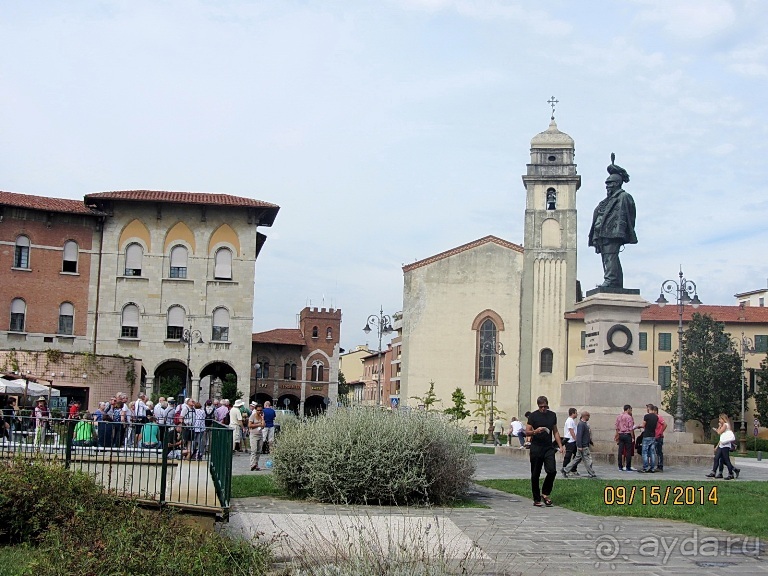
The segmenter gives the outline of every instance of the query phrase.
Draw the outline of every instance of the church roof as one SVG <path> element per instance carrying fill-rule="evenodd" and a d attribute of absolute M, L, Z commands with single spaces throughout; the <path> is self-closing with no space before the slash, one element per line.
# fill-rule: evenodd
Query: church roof
<path fill-rule="evenodd" d="M 280 344 L 301 346 L 305 346 L 306 342 L 300 330 L 298 329 L 275 329 L 252 334 L 252 342 L 264 344 Z"/>
<path fill-rule="evenodd" d="M 511 249 L 523 254 L 524 250 L 522 246 L 512 243 L 492 235 L 487 236 L 474 241 L 424 259 L 403 266 L 403 272 L 407 272 L 455 255 L 489 243 L 493 243 L 505 248 Z"/>
<path fill-rule="evenodd" d="M 708 305 L 701 305 L 695 309 L 691 306 L 684 306 L 683 313 L 683 322 L 690 321 L 694 313 L 710 315 L 714 320 L 729 324 L 740 323 L 768 323 L 768 307 L 732 306 Z M 662 307 L 653 304 L 641 312 L 641 322 L 679 322 L 679 317 L 677 305 L 673 303 Z M 565 313 L 565 319 L 584 319 L 583 310 Z"/>
<path fill-rule="evenodd" d="M 536 135 L 531 141 L 531 148 L 574 148 L 574 140 L 567 134 L 559 130 L 553 117 L 547 130 Z"/>

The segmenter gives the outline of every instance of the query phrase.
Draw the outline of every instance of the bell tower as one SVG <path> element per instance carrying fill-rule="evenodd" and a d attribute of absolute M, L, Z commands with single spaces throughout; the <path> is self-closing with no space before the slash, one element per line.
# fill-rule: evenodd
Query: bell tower
<path fill-rule="evenodd" d="M 567 335 L 564 314 L 576 305 L 577 273 L 577 226 L 576 193 L 582 183 L 574 162 L 574 139 L 559 130 L 554 118 L 554 97 L 549 101 L 553 108 L 550 126 L 531 140 L 530 159 L 526 174 L 522 177 L 526 192 L 524 244 L 524 263 L 522 283 L 521 310 L 519 415 L 535 406 L 535 399 L 541 395 L 547 396 L 552 410 L 560 405 L 560 388 L 566 377 L 566 365 Z"/>

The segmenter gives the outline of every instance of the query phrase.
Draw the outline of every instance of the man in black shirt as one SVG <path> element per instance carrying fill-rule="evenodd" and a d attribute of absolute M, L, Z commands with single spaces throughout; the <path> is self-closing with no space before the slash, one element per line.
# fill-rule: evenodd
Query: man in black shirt
<path fill-rule="evenodd" d="M 548 409 L 548 399 L 544 396 L 539 396 L 537 400 L 538 410 L 529 415 L 525 434 L 531 437 L 530 454 L 532 491 L 534 502 L 534 506 L 541 507 L 543 502 L 546 506 L 552 506 L 551 494 L 556 476 L 555 453 L 552 438 L 553 434 L 562 455 L 565 451 L 557 427 L 557 415 Z M 542 486 L 539 484 L 542 465 L 547 473 Z"/>
<path fill-rule="evenodd" d="M 652 473 L 656 472 L 657 462 L 657 457 L 655 441 L 655 434 L 658 421 L 658 415 L 652 412 L 653 404 L 646 405 L 647 413 L 643 418 L 643 423 L 634 429 L 643 429 L 642 438 L 642 453 L 643 469 L 637 472 Z"/>

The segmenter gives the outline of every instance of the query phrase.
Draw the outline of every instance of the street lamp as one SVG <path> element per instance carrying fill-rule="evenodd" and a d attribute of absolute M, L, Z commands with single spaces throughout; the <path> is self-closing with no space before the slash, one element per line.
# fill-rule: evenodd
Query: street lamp
<path fill-rule="evenodd" d="M 679 321 L 678 326 L 678 353 L 677 404 L 674 420 L 674 431 L 679 432 L 685 432 L 685 422 L 683 414 L 682 375 L 683 321 L 683 312 L 685 304 L 690 304 L 695 310 L 701 303 L 698 297 L 695 282 L 685 279 L 682 270 L 679 271 L 679 281 L 671 280 L 666 280 L 662 283 L 660 295 L 656 302 L 661 307 L 665 306 L 668 302 L 664 296 L 664 293 L 675 295 L 678 312 Z"/>
<path fill-rule="evenodd" d="M 252 400 L 254 401 L 256 400 L 256 396 L 258 393 L 258 381 L 259 373 L 261 368 L 261 364 L 258 362 L 253 365 L 255 377 L 255 387 L 254 394 Z"/>
<path fill-rule="evenodd" d="M 491 376 L 490 395 L 490 401 L 489 436 L 492 436 L 494 424 L 494 389 L 497 385 L 498 378 L 497 377 L 498 369 L 496 365 L 495 356 L 497 355 L 502 358 L 506 355 L 502 342 L 496 342 L 495 338 L 491 338 L 493 339 L 483 342 L 480 352 L 481 356 L 493 355 L 494 359 Z"/>
<path fill-rule="evenodd" d="M 378 365 L 377 380 L 377 406 L 381 406 L 382 395 L 381 384 L 381 377 L 382 367 L 381 363 L 382 347 L 382 336 L 393 333 L 393 329 L 391 325 L 391 317 L 383 314 L 383 307 L 381 307 L 379 315 L 370 315 L 363 330 L 368 335 L 372 330 L 371 325 L 375 326 L 378 332 L 378 350 L 377 361 Z"/>
<path fill-rule="evenodd" d="M 737 349 L 740 355 L 741 365 L 741 381 L 742 385 L 741 408 L 741 422 L 739 442 L 739 455 L 747 455 L 747 450 L 746 445 L 747 441 L 746 436 L 745 409 L 746 383 L 745 360 L 747 354 L 753 354 L 757 351 L 753 343 L 753 340 L 745 336 L 744 332 L 742 332 L 740 341 L 736 338 L 732 339 L 732 344 L 738 347 Z"/>
<path fill-rule="evenodd" d="M 191 348 L 193 343 L 198 344 L 204 343 L 201 332 L 196 329 L 193 330 L 191 324 L 188 329 L 184 329 L 183 333 L 179 341 L 187 345 L 187 358 L 186 367 L 185 390 L 187 397 L 193 397 L 190 387 L 190 378 Z"/>

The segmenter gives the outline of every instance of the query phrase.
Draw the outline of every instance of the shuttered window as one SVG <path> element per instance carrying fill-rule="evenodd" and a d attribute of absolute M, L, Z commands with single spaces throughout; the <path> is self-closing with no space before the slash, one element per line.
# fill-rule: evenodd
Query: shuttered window
<path fill-rule="evenodd" d="M 128 338 L 138 338 L 139 314 L 139 310 L 137 306 L 132 304 L 123 307 L 122 318 L 121 337 Z"/>
<path fill-rule="evenodd" d="M 215 279 L 221 279 L 232 280 L 232 252 L 226 248 L 222 248 L 216 251 L 214 261 L 214 275 Z"/>
<path fill-rule="evenodd" d="M 183 335 L 183 331 L 185 323 L 185 310 L 180 306 L 173 306 L 168 310 L 167 327 L 167 332 L 166 339 L 180 340 Z"/>
<path fill-rule="evenodd" d="M 216 308 L 213 313 L 213 319 L 212 340 L 217 341 L 228 341 L 229 317 L 229 311 L 225 308 Z"/>
<path fill-rule="evenodd" d="M 24 300 L 17 298 L 12 301 L 11 308 L 10 331 L 23 332 L 25 331 L 25 326 L 26 304 Z"/>
<path fill-rule="evenodd" d="M 72 241 L 69 241 L 64 244 L 62 268 L 62 272 L 77 273 L 78 257 L 78 246 L 76 242 Z"/>
<path fill-rule="evenodd" d="M 170 278 L 187 278 L 187 266 L 188 252 L 186 247 L 182 246 L 174 246 L 171 251 L 170 258 Z"/>
<path fill-rule="evenodd" d="M 132 243 L 127 248 L 125 258 L 126 261 L 125 266 L 125 276 L 141 276 L 143 255 L 143 249 L 141 245 L 136 243 Z"/>
<path fill-rule="evenodd" d="M 18 268 L 29 269 L 29 264 L 30 242 L 26 236 L 20 236 L 16 239 L 14 259 L 14 267 Z"/>
<path fill-rule="evenodd" d="M 73 335 L 73 328 L 74 306 L 68 302 L 60 304 L 58 330 L 58 334 L 65 335 Z"/>

